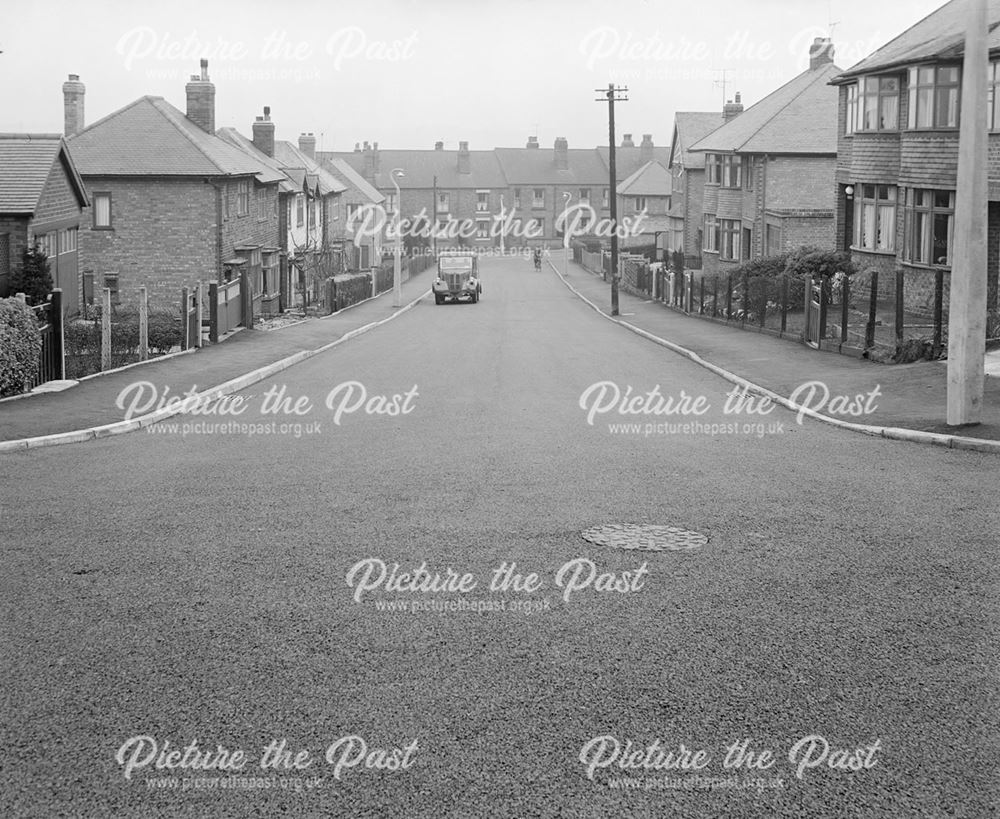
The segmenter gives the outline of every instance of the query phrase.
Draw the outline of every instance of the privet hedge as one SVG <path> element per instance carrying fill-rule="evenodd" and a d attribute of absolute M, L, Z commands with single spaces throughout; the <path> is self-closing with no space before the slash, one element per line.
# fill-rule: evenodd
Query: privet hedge
<path fill-rule="evenodd" d="M 0 299 L 0 398 L 24 392 L 25 384 L 37 373 L 42 342 L 37 320 L 32 309 L 20 300 L 15 298 Z"/>

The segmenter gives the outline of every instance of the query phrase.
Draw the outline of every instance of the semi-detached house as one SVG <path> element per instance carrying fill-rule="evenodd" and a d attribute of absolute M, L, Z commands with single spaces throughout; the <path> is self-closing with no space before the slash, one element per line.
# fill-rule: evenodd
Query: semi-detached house
<path fill-rule="evenodd" d="M 100 287 L 110 287 L 114 301 L 134 301 L 142 284 L 148 288 L 150 301 L 166 308 L 176 305 L 182 288 L 198 281 L 223 282 L 243 268 L 249 273 L 257 308 L 266 283 L 277 282 L 280 265 L 279 218 L 279 186 L 285 175 L 219 138 L 215 132 L 215 91 L 203 59 L 200 75 L 194 75 L 186 86 L 187 108 L 183 113 L 161 97 L 143 97 L 84 128 L 84 86 L 75 75 L 63 86 L 68 144 L 92 199 L 78 238 L 84 297 L 91 300 Z"/>

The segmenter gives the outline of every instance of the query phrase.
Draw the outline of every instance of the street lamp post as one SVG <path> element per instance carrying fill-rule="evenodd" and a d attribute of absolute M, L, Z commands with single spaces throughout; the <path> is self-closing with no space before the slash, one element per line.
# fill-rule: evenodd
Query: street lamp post
<path fill-rule="evenodd" d="M 571 196 L 571 192 L 563 192 L 564 203 L 563 222 L 563 235 L 564 253 L 564 276 L 568 276 L 568 260 L 570 243 L 569 243 L 568 220 L 568 207 Z"/>
<path fill-rule="evenodd" d="M 501 255 L 505 255 L 505 221 L 506 217 L 504 203 L 504 198 L 503 194 L 500 194 L 500 218 L 501 222 L 500 229 L 500 249 Z"/>
<path fill-rule="evenodd" d="M 393 298 L 393 307 L 401 307 L 401 222 L 400 218 L 401 204 L 400 188 L 397 179 L 405 176 L 404 170 L 396 168 L 391 171 L 391 177 L 396 193 L 395 209 L 396 213 L 395 224 L 394 271 Z"/>

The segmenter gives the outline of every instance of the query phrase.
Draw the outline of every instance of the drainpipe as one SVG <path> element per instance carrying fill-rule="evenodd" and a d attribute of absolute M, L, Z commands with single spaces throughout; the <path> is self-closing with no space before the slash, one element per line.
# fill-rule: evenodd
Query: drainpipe
<path fill-rule="evenodd" d="M 222 206 L 222 198 L 224 186 L 217 183 L 210 178 L 206 178 L 206 182 L 214 188 L 216 195 L 216 260 L 215 281 L 220 282 L 222 278 L 222 247 L 223 243 L 222 220 L 223 207 Z"/>

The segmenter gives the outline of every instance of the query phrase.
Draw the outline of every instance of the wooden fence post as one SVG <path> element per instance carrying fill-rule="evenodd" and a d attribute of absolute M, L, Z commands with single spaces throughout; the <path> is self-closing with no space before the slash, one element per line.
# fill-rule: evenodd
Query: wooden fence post
<path fill-rule="evenodd" d="M 787 317 L 789 302 L 789 281 L 786 275 L 782 274 L 781 279 L 781 320 L 780 331 L 783 335 L 787 329 Z"/>
<path fill-rule="evenodd" d="M 196 305 L 195 322 L 196 326 L 195 347 L 201 349 L 203 341 L 202 338 L 204 284 L 200 279 L 196 284 L 195 291 Z"/>
<path fill-rule="evenodd" d="M 749 297 L 749 277 L 748 272 L 745 268 L 742 275 L 742 309 L 741 324 L 745 324 L 749 308 L 750 308 Z"/>
<path fill-rule="evenodd" d="M 63 312 L 63 292 L 61 288 L 54 288 L 51 295 L 51 302 L 49 319 L 52 325 L 52 335 L 53 355 L 55 359 L 59 380 L 65 380 L 65 342 Z"/>
<path fill-rule="evenodd" d="M 895 337 L 897 344 L 902 344 L 904 333 L 904 313 L 903 309 L 904 299 L 904 289 L 903 272 L 902 268 L 897 268 L 895 279 L 896 284 L 895 293 Z"/>
<path fill-rule="evenodd" d="M 821 276 L 819 285 L 820 291 L 819 328 L 818 330 L 817 343 L 821 343 L 826 336 L 829 300 L 829 278 L 825 276 Z"/>
<path fill-rule="evenodd" d="M 759 326 L 764 329 L 766 322 L 766 314 L 768 302 L 768 298 L 770 294 L 769 289 L 769 285 L 770 279 L 766 277 L 760 277 L 761 293 L 761 299 L 759 321 Z"/>
<path fill-rule="evenodd" d="M 714 275 L 713 280 L 713 293 L 712 316 L 713 318 L 717 317 L 718 293 L 718 277 Z"/>
<path fill-rule="evenodd" d="M 705 278 L 703 274 L 700 283 L 700 299 L 699 314 L 704 314 L 705 312 L 704 306 L 705 298 Z"/>
<path fill-rule="evenodd" d="M 942 345 L 943 317 L 943 287 L 944 271 L 939 269 L 935 271 L 935 291 L 934 314 L 934 338 L 933 342 L 934 350 L 934 354 L 937 355 L 941 349 Z"/>
<path fill-rule="evenodd" d="M 850 291 L 850 280 L 849 276 L 845 275 L 842 280 L 841 293 L 842 302 L 841 321 L 841 334 L 840 338 L 842 344 L 847 342 L 848 338 L 849 307 Z"/>
<path fill-rule="evenodd" d="M 101 354 L 101 371 L 105 371 L 111 368 L 111 292 L 110 288 L 106 287 L 102 289 L 102 331 Z"/>
<path fill-rule="evenodd" d="M 870 287 L 869 314 L 868 324 L 866 328 L 866 332 L 865 345 L 866 349 L 874 346 L 875 340 L 875 329 L 877 317 L 878 279 L 878 270 L 873 270 L 871 274 Z"/>
<path fill-rule="evenodd" d="M 138 354 L 140 362 L 148 359 L 148 306 L 147 289 L 144 285 L 139 287 L 139 341 Z"/>
<path fill-rule="evenodd" d="M 182 339 L 181 350 L 187 350 L 189 345 L 189 292 L 187 287 L 182 287 L 181 308 L 182 330 Z"/>
<path fill-rule="evenodd" d="M 219 335 L 218 330 L 218 282 L 212 282 L 209 286 L 209 341 L 214 344 L 218 342 Z"/>
<path fill-rule="evenodd" d="M 253 303 L 252 292 L 250 288 L 249 276 L 247 271 L 241 269 L 240 274 L 240 286 L 242 321 L 243 326 L 248 329 L 252 329 L 254 325 L 253 312 Z"/>

